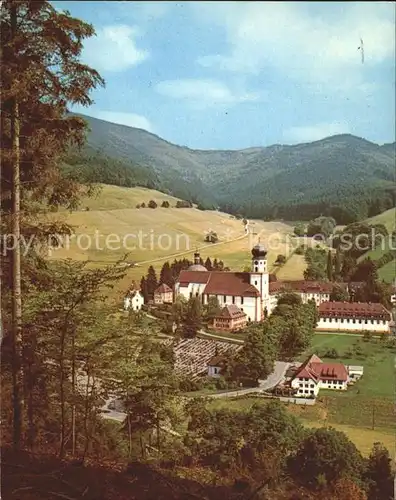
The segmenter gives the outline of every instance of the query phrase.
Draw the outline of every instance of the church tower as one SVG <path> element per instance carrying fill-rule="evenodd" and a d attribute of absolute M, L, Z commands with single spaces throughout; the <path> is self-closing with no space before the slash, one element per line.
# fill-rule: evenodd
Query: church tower
<path fill-rule="evenodd" d="M 265 309 L 268 309 L 269 305 L 269 277 L 267 263 L 267 251 L 264 246 L 260 242 L 254 246 L 251 252 L 252 254 L 251 270 L 250 275 L 250 284 L 254 286 L 259 291 L 261 299 L 261 304 L 260 308 L 261 312 L 261 319 L 263 318 Z"/>

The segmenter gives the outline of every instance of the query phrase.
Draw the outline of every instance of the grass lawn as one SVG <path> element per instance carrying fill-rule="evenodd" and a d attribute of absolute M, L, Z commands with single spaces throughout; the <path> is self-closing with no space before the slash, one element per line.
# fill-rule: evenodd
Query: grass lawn
<path fill-rule="evenodd" d="M 395 280 L 396 276 L 396 260 L 394 260 L 381 267 L 378 271 L 378 275 L 381 280 L 383 280 L 388 283 L 392 283 Z"/>
<path fill-rule="evenodd" d="M 276 273 L 277 278 L 280 280 L 297 280 L 304 279 L 304 272 L 307 266 L 306 260 L 304 255 L 293 254 L 287 261 Z"/>
<path fill-rule="evenodd" d="M 378 215 L 364 221 L 370 224 L 384 224 L 390 234 L 395 228 L 396 230 L 396 208 L 392 208 Z"/>

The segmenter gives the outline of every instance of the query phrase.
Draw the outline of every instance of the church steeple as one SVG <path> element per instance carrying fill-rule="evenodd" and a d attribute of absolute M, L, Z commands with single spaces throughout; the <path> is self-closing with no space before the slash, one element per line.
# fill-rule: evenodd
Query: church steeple
<path fill-rule="evenodd" d="M 200 265 L 200 254 L 197 248 L 196 249 L 194 255 L 194 265 Z"/>

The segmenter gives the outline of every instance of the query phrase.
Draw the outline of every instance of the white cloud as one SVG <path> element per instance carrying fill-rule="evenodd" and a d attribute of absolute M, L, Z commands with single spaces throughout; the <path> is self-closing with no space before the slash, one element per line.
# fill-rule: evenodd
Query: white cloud
<path fill-rule="evenodd" d="M 145 117 L 141 115 L 130 113 L 119 112 L 105 111 L 90 111 L 90 115 L 96 118 L 104 120 L 109 122 L 132 127 L 143 129 L 153 133 L 153 127 L 149 120 Z"/>
<path fill-rule="evenodd" d="M 230 105 L 252 101 L 256 101 L 262 98 L 262 95 L 257 93 L 249 93 L 242 91 L 233 91 L 228 86 L 221 82 L 215 80 L 193 79 L 182 79 L 178 80 L 171 80 L 163 81 L 156 85 L 156 91 L 161 94 L 172 98 L 187 101 L 195 107 L 202 107 L 218 105 Z"/>
<path fill-rule="evenodd" d="M 366 68 L 386 60 L 394 61 L 395 45 L 394 7 L 391 2 L 370 2 L 366 3 L 346 2 L 328 5 L 315 3 L 311 6 L 304 2 L 232 2 L 219 4 L 217 8 L 212 5 L 204 5 L 199 9 L 194 5 L 195 13 L 207 22 L 217 24 L 220 29 L 225 29 L 227 39 L 230 49 L 228 54 L 208 54 L 198 59 L 198 63 L 203 66 L 247 73 L 258 73 L 269 67 L 275 68 L 290 77 L 307 82 L 313 81 L 327 84 L 329 80 L 337 81 L 341 77 L 361 81 Z M 359 51 L 360 37 L 364 39 L 365 53 L 365 65 L 362 65 Z"/>
<path fill-rule="evenodd" d="M 97 36 L 86 40 L 84 46 L 83 59 L 99 71 L 104 71 L 115 72 L 122 71 L 140 63 L 149 57 L 148 51 L 139 49 L 136 44 L 136 39 L 141 35 L 137 28 L 124 25 L 110 25 L 98 30 Z"/>
<path fill-rule="evenodd" d="M 332 122 L 328 123 L 321 123 L 311 126 L 299 126 L 290 128 L 284 132 L 284 139 L 289 142 L 298 143 L 310 142 L 320 140 L 330 136 L 339 134 L 350 133 L 350 129 L 348 124 L 343 122 Z"/>

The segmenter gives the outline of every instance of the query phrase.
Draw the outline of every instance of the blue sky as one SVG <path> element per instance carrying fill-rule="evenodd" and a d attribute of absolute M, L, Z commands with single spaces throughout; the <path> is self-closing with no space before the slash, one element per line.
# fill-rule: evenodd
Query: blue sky
<path fill-rule="evenodd" d="M 315 140 L 339 133 L 351 133 L 379 143 L 395 141 L 395 6 L 390 2 L 184 2 L 60 2 L 52 4 L 94 25 L 97 36 L 86 41 L 83 60 L 99 71 L 106 81 L 106 88 L 92 92 L 95 105 L 80 112 L 110 121 L 146 129 L 174 143 L 200 149 L 235 149 L 276 144 L 290 144 Z M 364 65 L 359 50 L 360 38 L 364 41 Z"/>

